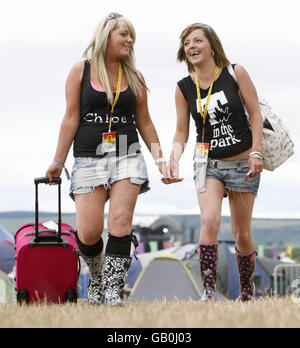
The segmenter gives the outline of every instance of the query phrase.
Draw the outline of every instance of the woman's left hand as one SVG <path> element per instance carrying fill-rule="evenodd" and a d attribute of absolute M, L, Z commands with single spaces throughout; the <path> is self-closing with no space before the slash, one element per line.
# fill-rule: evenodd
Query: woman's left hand
<path fill-rule="evenodd" d="M 263 160 L 258 158 L 254 158 L 250 157 L 248 162 L 249 164 L 249 173 L 250 173 L 249 177 L 252 178 L 253 178 L 258 175 L 263 171 Z"/>
<path fill-rule="evenodd" d="M 163 177 L 161 180 L 163 183 L 168 185 L 171 184 L 180 182 L 184 179 L 183 178 L 179 178 L 177 174 L 177 176 L 174 176 L 174 174 L 166 164 L 167 163 L 162 163 L 163 167 L 161 172 L 163 176 Z"/>

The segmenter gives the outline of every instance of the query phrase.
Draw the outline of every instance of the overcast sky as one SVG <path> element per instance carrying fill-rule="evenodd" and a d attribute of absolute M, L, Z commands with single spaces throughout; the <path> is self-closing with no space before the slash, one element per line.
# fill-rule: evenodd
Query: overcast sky
<path fill-rule="evenodd" d="M 113 11 L 121 12 L 132 21 L 137 31 L 135 50 L 138 69 L 143 73 L 151 92 L 149 96 L 149 109 L 163 146 L 165 156 L 169 156 L 176 123 L 174 92 L 177 81 L 188 74 L 185 65 L 175 62 L 181 31 L 188 25 L 195 22 L 203 22 L 211 25 L 221 38 L 226 54 L 232 63 L 240 63 L 247 69 L 258 90 L 282 117 L 289 128 L 295 143 L 295 156 L 274 172 L 263 172 L 261 186 L 254 211 L 255 217 L 281 217 L 300 218 L 300 139 L 299 101 L 300 97 L 300 45 L 299 0 L 276 1 L 262 0 L 258 1 L 224 0 L 206 1 L 184 0 L 145 1 L 57 0 L 48 1 L 38 0 L 11 0 L 0 3 L 0 118 L 1 122 L 0 135 L 1 162 L 0 181 L 0 211 L 34 210 L 34 193 L 33 178 L 44 174 L 54 156 L 60 124 L 65 110 L 65 80 L 73 64 L 81 59 L 81 55 L 91 39 L 94 29 L 102 17 Z M 192 158 L 195 139 L 194 123 L 191 123 L 191 132 L 188 146 L 182 158 L 181 175 L 185 178 L 182 183 L 170 186 L 163 185 L 153 160 L 143 144 L 143 150 L 148 166 L 152 190 L 148 193 L 139 197 L 136 213 L 148 214 L 199 213 L 192 177 Z M 41 209 L 56 211 L 56 196 L 53 189 L 41 188 Z M 69 182 L 63 177 L 63 211 L 75 212 L 74 204 L 68 197 Z M 71 150 L 66 164 L 70 171 L 74 162 Z M 224 201 L 223 214 L 228 215 L 228 203 Z"/>

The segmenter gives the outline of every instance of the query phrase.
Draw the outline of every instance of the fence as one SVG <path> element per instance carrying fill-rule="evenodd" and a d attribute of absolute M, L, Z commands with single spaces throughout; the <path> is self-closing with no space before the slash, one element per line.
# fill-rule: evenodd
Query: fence
<path fill-rule="evenodd" d="M 275 267 L 273 276 L 274 278 L 274 295 L 277 297 L 293 294 L 298 293 L 300 288 L 300 264 L 292 264 L 284 265 L 280 264 Z"/>

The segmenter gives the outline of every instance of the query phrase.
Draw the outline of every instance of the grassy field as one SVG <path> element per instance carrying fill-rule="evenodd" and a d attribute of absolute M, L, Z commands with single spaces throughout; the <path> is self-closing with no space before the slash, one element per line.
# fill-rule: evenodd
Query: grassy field
<path fill-rule="evenodd" d="M 293 302 L 291 298 L 279 299 L 267 298 L 249 303 L 241 303 L 228 301 L 213 303 L 202 303 L 193 301 L 164 303 L 162 302 L 126 304 L 121 308 L 107 308 L 103 306 L 91 306 L 85 303 L 61 305 L 48 305 L 20 306 L 16 304 L 0 304 L 0 328 L 127 328 L 300 328 L 300 305 Z"/>

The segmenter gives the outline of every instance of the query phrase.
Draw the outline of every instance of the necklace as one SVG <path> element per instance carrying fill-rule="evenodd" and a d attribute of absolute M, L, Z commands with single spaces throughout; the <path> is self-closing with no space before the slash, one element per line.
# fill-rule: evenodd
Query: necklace
<path fill-rule="evenodd" d="M 209 89 L 207 97 L 207 100 L 203 111 L 201 100 L 200 86 L 199 81 L 198 75 L 196 73 L 196 80 L 197 96 L 199 107 L 200 115 L 202 116 L 203 120 L 202 139 L 202 143 L 204 140 L 205 128 L 206 120 L 208 112 L 208 108 L 211 95 L 212 91 L 213 85 L 218 75 L 219 69 L 219 68 L 217 65 L 216 67 L 213 80 L 213 81 Z"/>
<path fill-rule="evenodd" d="M 116 96 L 115 96 L 111 111 L 109 125 L 109 134 L 111 131 L 112 119 L 112 115 L 115 107 L 119 98 L 121 89 L 122 77 L 122 67 L 120 62 L 119 69 L 118 78 L 117 87 Z"/>

